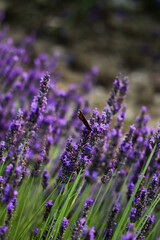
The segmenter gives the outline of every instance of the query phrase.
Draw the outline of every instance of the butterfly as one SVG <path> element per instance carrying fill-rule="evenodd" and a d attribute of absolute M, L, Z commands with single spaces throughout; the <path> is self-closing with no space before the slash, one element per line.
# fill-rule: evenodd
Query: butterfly
<path fill-rule="evenodd" d="M 92 131 L 92 129 L 89 124 L 87 120 L 83 114 L 81 110 L 78 111 L 78 116 L 80 120 L 81 120 L 88 130 L 88 131 Z"/>

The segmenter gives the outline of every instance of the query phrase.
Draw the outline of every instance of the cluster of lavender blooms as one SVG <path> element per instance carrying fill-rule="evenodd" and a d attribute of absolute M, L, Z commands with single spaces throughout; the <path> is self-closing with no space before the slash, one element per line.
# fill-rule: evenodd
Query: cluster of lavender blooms
<path fill-rule="evenodd" d="M 131 125 L 127 133 L 123 135 L 123 124 L 125 120 L 127 108 L 123 103 L 128 89 L 128 79 L 120 74 L 115 79 L 111 93 L 102 113 L 94 108 L 88 122 L 86 118 L 91 111 L 87 97 L 96 81 L 98 71 L 97 67 L 93 67 L 86 75 L 81 85 L 70 85 L 67 91 L 58 88 L 56 83 L 60 80 L 61 74 L 57 69 L 59 54 L 55 53 L 52 57 L 42 54 L 34 58 L 33 46 L 35 41 L 34 33 L 15 46 L 12 39 L 7 39 L 7 27 L 3 25 L 0 34 L 0 79 L 1 83 L 0 94 L 0 209 L 2 213 L 0 221 L 0 239 L 18 239 L 12 229 L 14 219 L 22 218 L 22 214 L 18 215 L 18 209 L 25 200 L 29 191 L 33 191 L 29 201 L 35 205 L 41 200 L 36 197 L 37 189 L 37 184 L 39 180 L 42 197 L 41 202 L 45 201 L 43 216 L 33 223 L 33 231 L 29 230 L 30 239 L 68 239 L 67 234 L 72 240 L 83 239 L 112 239 L 122 216 L 124 207 L 133 199 L 126 224 L 121 235 L 121 240 L 134 239 L 142 240 L 147 237 L 157 219 L 153 214 L 148 214 L 147 210 L 151 208 L 159 192 L 160 184 L 160 157 L 159 153 L 160 145 L 160 127 L 156 133 L 154 128 L 148 126 L 149 117 L 146 107 L 142 107 L 140 115 L 136 119 L 135 125 Z M 69 202 L 77 193 L 77 199 L 70 204 L 71 209 L 67 210 L 63 208 L 68 200 L 67 196 L 79 175 L 83 185 L 80 192 L 76 193 L 79 187 L 75 188 Z M 134 195 L 134 191 L 143 171 L 143 169 L 153 151 L 153 156 L 140 184 Z M 88 193 L 87 199 L 83 199 L 87 187 L 91 187 Z M 136 228 L 142 217 L 144 217 L 145 223 Z M 22 199 L 23 187 L 27 189 L 25 199 Z M 85 201 L 78 213 L 77 212 L 82 199 Z M 79 119 L 78 114 L 80 108 L 83 115 Z M 102 191 L 98 193 L 101 185 Z M 52 191 L 54 195 L 50 198 Z"/>
<path fill-rule="evenodd" d="M 82 131 L 81 139 L 77 142 L 75 142 L 70 138 L 67 143 L 64 151 L 61 156 L 62 165 L 61 170 L 59 176 L 59 180 L 65 183 L 69 180 L 73 180 L 77 173 L 82 169 L 86 169 L 85 173 L 86 181 L 91 182 L 96 181 L 99 176 L 101 176 L 102 183 L 106 183 L 112 177 L 113 173 L 119 169 L 121 165 L 125 164 L 127 157 L 128 153 L 132 146 L 132 139 L 135 128 L 134 126 L 131 126 L 129 132 L 124 140 L 120 142 L 122 135 L 122 125 L 124 120 L 126 116 L 126 107 L 121 105 L 125 97 L 128 87 L 128 83 L 127 78 L 123 79 L 121 75 L 115 79 L 113 89 L 110 97 L 108 100 L 108 105 L 104 109 L 101 114 L 97 109 L 93 110 L 92 116 L 89 121 L 91 127 L 91 131 L 86 128 Z M 119 112 L 117 116 L 117 122 L 113 128 L 110 128 L 113 116 L 118 112 Z"/>
<path fill-rule="evenodd" d="M 0 79 L 1 83 L 0 96 L 0 161 L 1 167 L 0 186 L 0 199 L 2 203 L 6 205 L 7 213 L 6 219 L 3 226 L 0 227 L 0 234 L 1 238 L 5 238 L 10 222 L 12 215 L 17 204 L 18 189 L 22 184 L 25 177 L 37 177 L 43 174 L 42 182 L 41 182 L 43 189 L 46 189 L 49 183 L 48 178 L 53 173 L 55 168 L 54 163 L 50 175 L 45 166 L 51 161 L 50 154 L 50 148 L 58 146 L 63 147 L 65 136 L 69 134 L 74 135 L 75 140 L 80 134 L 82 125 L 77 118 L 77 112 L 80 107 L 87 115 L 91 109 L 89 108 L 87 94 L 91 91 L 92 87 L 95 82 L 98 71 L 97 67 L 93 67 L 90 72 L 86 73 L 84 81 L 78 85 L 70 85 L 67 91 L 58 88 L 56 85 L 62 75 L 60 71 L 56 70 L 58 63 L 59 53 L 54 53 L 52 57 L 47 56 L 45 53 L 41 54 L 34 59 L 33 47 L 35 40 L 34 32 L 19 43 L 15 45 L 12 39 L 7 37 L 8 26 L 1 24 L 0 39 Z M 74 107 L 73 113 L 69 110 Z M 27 67 L 33 62 L 32 67 Z M 76 129 L 71 127 L 76 125 Z M 49 73 L 51 74 L 46 73 L 46 68 Z"/>

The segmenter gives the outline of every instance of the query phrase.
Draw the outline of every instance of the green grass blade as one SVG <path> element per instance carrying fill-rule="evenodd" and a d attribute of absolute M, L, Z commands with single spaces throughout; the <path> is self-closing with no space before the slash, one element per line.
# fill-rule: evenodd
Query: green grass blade
<path fill-rule="evenodd" d="M 53 215 L 56 216 L 60 206 L 63 201 L 63 196 L 65 197 L 67 194 L 65 190 L 64 189 L 64 187 L 62 187 L 60 192 L 54 203 L 50 213 L 45 223 L 42 223 L 43 227 L 43 229 L 42 229 L 40 234 L 39 235 L 38 239 L 42 239 L 43 234 L 45 233 L 47 225 L 51 222 L 51 226 L 52 226 L 54 219 L 51 221 Z M 63 189 L 64 191 L 63 193 Z M 49 230 L 48 232 L 50 232 Z M 48 237 L 48 234 L 47 235 Z"/>
<path fill-rule="evenodd" d="M 91 188 L 91 185 L 89 184 L 88 183 L 83 193 L 83 195 L 81 199 L 79 200 L 79 204 L 77 209 L 73 216 L 72 217 L 69 222 L 69 226 L 67 228 L 65 232 L 64 238 L 65 240 L 65 235 L 66 237 L 69 233 L 70 229 L 73 224 L 74 223 L 76 222 L 80 213 L 81 209 L 82 209 L 88 195 Z"/>
<path fill-rule="evenodd" d="M 55 192 L 59 186 L 58 184 L 57 186 L 47 198 L 41 205 L 35 213 L 23 228 L 17 237 L 17 238 L 16 240 L 24 239 L 23 238 L 23 236 L 27 230 L 30 226 L 33 221 L 37 216 L 40 211 L 44 206 L 47 201 L 51 198 L 52 198 L 52 196 Z"/>
<path fill-rule="evenodd" d="M 70 199 L 74 192 L 79 182 L 81 175 L 81 171 L 80 171 L 73 183 L 73 185 L 64 204 L 58 217 L 55 225 L 51 234 L 54 232 L 54 240 L 56 240 L 59 230 L 61 223 L 63 219 L 65 213 L 67 209 L 68 206 L 69 208 L 69 203 Z"/>
<path fill-rule="evenodd" d="M 152 213 L 154 209 L 160 200 L 160 194 L 159 194 L 153 203 L 147 211 L 145 215 L 141 219 L 137 227 L 136 228 L 137 231 L 136 236 L 137 237 L 139 233 L 140 233 L 148 218 Z"/>
<path fill-rule="evenodd" d="M 119 223 L 118 224 L 116 229 L 113 235 L 112 240 L 117 240 L 120 235 L 120 230 L 121 232 L 122 227 L 124 227 L 124 221 L 126 225 L 128 223 L 126 222 L 125 221 L 128 215 L 131 208 L 132 203 L 133 199 L 135 196 L 140 185 L 145 174 L 150 163 L 157 146 L 157 145 L 156 143 L 151 153 L 145 166 L 140 178 L 139 179 L 135 187 L 133 194 L 128 203 L 125 209 L 124 210 L 122 217 Z"/>
<path fill-rule="evenodd" d="M 33 178 L 28 180 L 30 181 L 29 182 L 27 186 L 27 190 L 26 192 L 27 194 L 24 201 L 23 200 L 23 204 L 21 200 L 23 199 L 22 198 L 20 199 L 18 207 L 19 205 L 20 207 L 20 211 L 18 212 L 19 214 L 18 223 L 17 221 L 16 226 L 13 237 L 13 240 L 15 239 L 16 240 L 16 236 L 18 229 L 22 216 L 24 209 L 26 205 L 26 203 L 28 200 L 29 196 L 32 186 L 33 182 Z"/>
<path fill-rule="evenodd" d="M 104 192 L 102 197 L 100 199 L 100 201 L 99 201 L 97 206 L 96 207 L 95 212 L 94 210 L 92 217 L 90 213 L 90 215 L 88 219 L 87 218 L 89 228 L 92 226 L 93 222 L 95 219 L 95 217 L 97 214 L 104 199 L 104 198 L 108 191 L 110 187 L 114 177 L 113 175 L 112 177 L 108 183 L 106 188 Z"/>

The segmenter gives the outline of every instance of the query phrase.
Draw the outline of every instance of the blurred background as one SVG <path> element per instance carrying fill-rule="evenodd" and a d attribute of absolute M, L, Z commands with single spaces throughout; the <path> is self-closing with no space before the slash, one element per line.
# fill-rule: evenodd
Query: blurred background
<path fill-rule="evenodd" d="M 98 81 L 92 92 L 91 99 L 92 108 L 96 106 L 100 109 L 104 107 L 106 99 L 116 75 L 120 72 L 125 76 L 128 76 L 130 88 L 126 101 L 128 108 L 127 117 L 128 124 L 132 123 L 136 115 L 140 113 L 140 107 L 145 104 L 152 119 L 150 125 L 159 126 L 160 108 L 160 0 L 73 0 L 75 1 L 64 0 L 0 0 L 0 11 L 5 11 L 5 16 L 4 23 L 10 25 L 8 36 L 14 39 L 15 44 L 19 42 L 27 35 L 31 33 L 36 35 L 36 43 L 34 47 L 34 55 L 45 52 L 50 54 L 57 50 L 61 54 L 59 69 L 63 72 L 62 81 L 59 83 L 60 87 L 67 88 L 69 83 L 75 83 L 83 80 L 85 72 L 90 70 L 91 66 L 97 66 L 99 69 Z"/>

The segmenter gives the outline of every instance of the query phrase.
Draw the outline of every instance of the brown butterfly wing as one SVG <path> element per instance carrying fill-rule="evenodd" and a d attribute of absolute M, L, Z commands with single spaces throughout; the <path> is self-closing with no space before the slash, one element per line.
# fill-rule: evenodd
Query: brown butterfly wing
<path fill-rule="evenodd" d="M 92 130 L 87 120 L 81 111 L 80 109 L 78 112 L 78 116 L 79 118 L 83 123 L 89 131 L 93 131 Z"/>

